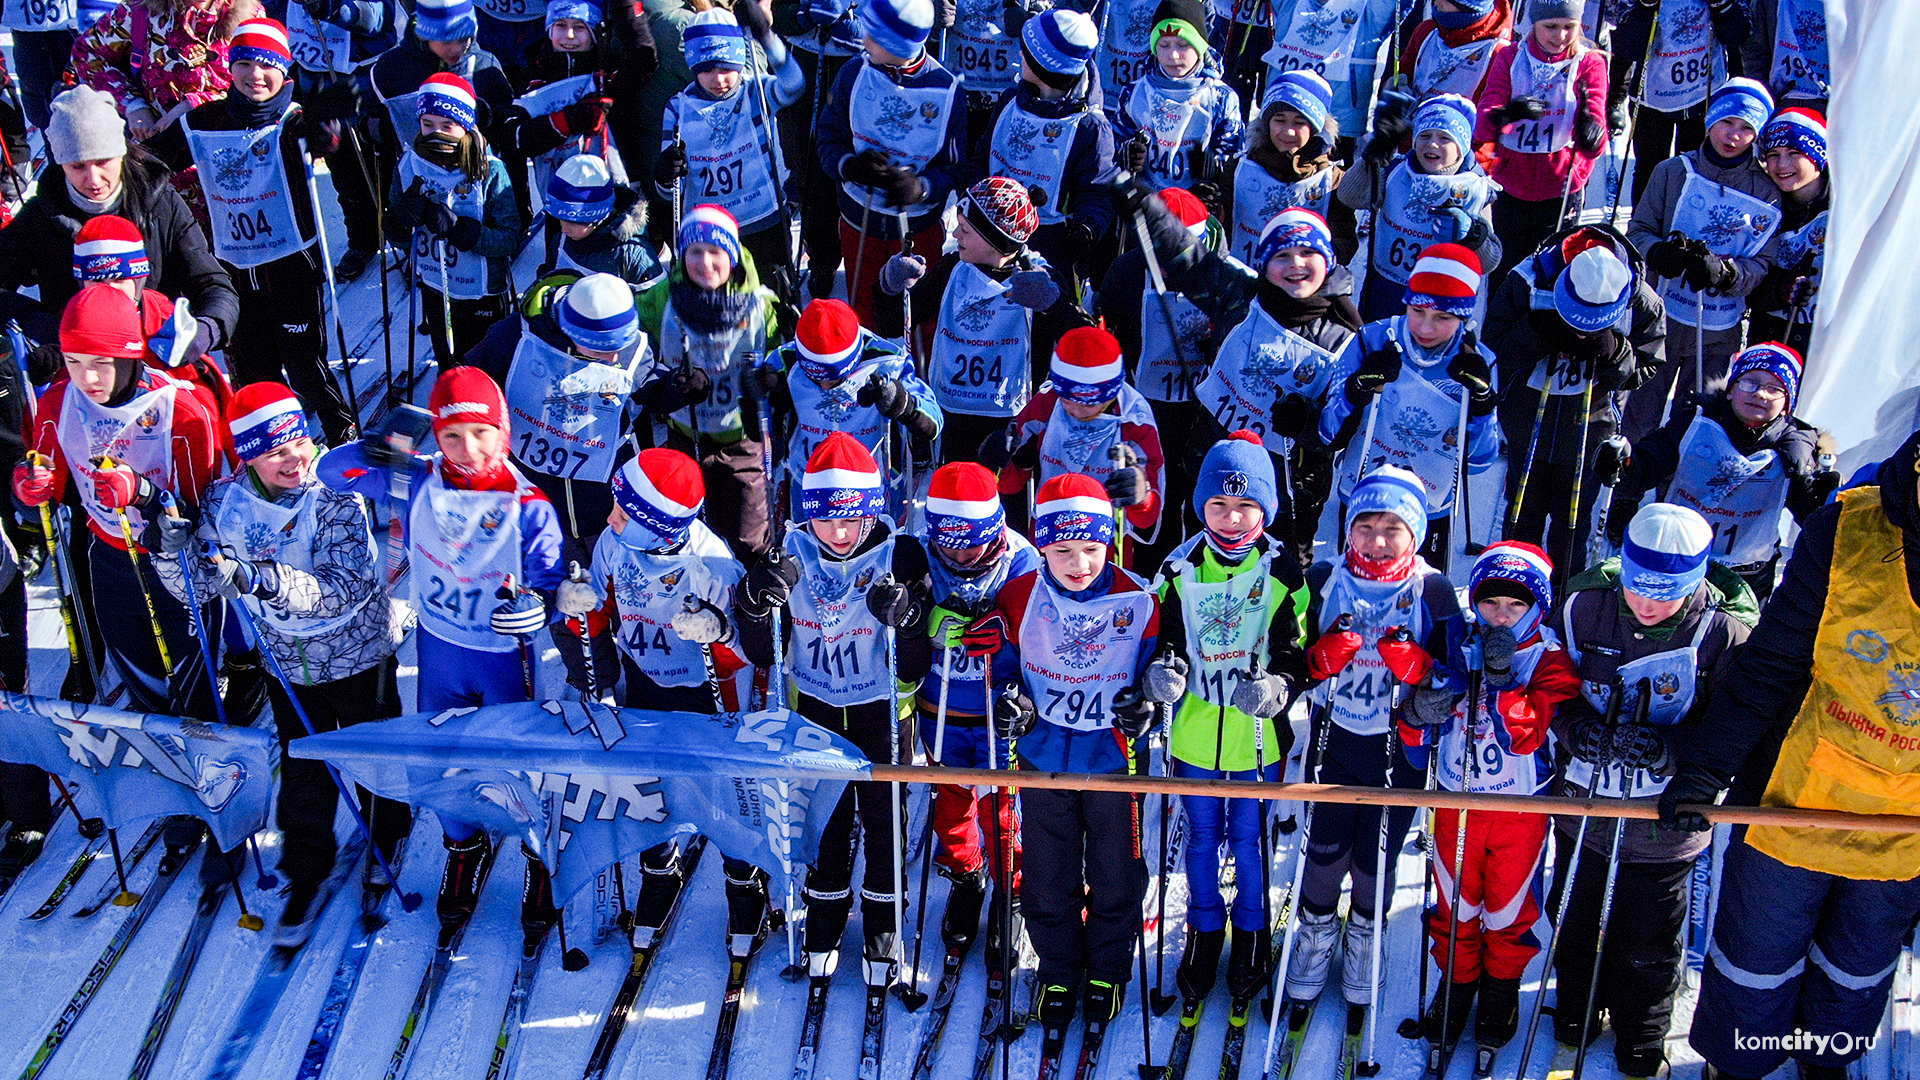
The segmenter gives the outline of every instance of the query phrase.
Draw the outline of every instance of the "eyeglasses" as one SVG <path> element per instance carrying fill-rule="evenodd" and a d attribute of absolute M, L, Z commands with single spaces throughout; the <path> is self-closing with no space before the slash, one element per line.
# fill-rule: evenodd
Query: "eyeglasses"
<path fill-rule="evenodd" d="M 1733 387 L 1740 392 L 1772 400 L 1783 399 L 1786 395 L 1786 389 L 1776 382 L 1750 377 L 1739 380 Z"/>

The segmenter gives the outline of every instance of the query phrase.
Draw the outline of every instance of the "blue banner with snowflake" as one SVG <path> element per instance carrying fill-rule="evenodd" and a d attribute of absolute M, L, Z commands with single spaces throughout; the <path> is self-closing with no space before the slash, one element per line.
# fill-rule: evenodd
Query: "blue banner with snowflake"
<path fill-rule="evenodd" d="M 751 861 L 779 880 L 816 858 L 820 832 L 847 782 L 867 777 L 869 763 L 851 743 L 785 709 L 712 715 L 628 709 L 571 702 L 523 702 L 416 714 L 298 739 L 289 745 L 292 757 L 328 759 L 350 778 L 382 796 L 433 809 L 438 816 L 523 839 L 553 870 L 555 897 L 562 902 L 609 865 L 678 835 L 702 832 L 730 856 Z"/>
<path fill-rule="evenodd" d="M 42 697 L 0 692 L 0 760 L 37 766 L 65 779 L 71 785 L 79 812 L 119 830 L 159 816 L 190 815 L 206 821 L 222 848 L 231 848 L 266 823 L 277 743 L 273 732 L 154 714 L 145 714 Z"/>

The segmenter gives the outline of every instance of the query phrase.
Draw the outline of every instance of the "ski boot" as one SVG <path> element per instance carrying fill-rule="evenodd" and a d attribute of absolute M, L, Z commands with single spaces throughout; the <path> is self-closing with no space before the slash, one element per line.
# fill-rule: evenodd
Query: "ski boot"
<path fill-rule="evenodd" d="M 1220 956 L 1225 943 L 1226 932 L 1224 928 L 1213 930 L 1195 930 L 1189 927 L 1182 957 L 1176 971 L 1176 984 L 1183 997 L 1190 999 L 1204 999 L 1211 991 L 1216 981 Z M 1236 935 L 1236 953 L 1239 939 Z"/>
<path fill-rule="evenodd" d="M 1110 1023 L 1118 1014 L 1123 1002 L 1125 985 L 1101 980 L 1088 980 L 1082 996 L 1082 1015 L 1089 1026 Z"/>
<path fill-rule="evenodd" d="M 464 924 L 476 910 L 484 874 L 492 853 L 491 839 L 483 829 L 460 841 L 442 836 L 447 855 L 436 907 L 443 929 Z"/>
<path fill-rule="evenodd" d="M 1438 989 L 1422 1022 L 1422 1034 L 1429 1043 L 1445 1052 L 1450 1052 L 1460 1039 L 1473 1012 L 1478 983 L 1452 983 L 1450 994 L 1445 984 Z"/>
<path fill-rule="evenodd" d="M 197 817 L 184 820 L 175 819 L 168 824 L 163 835 L 164 847 L 158 868 L 160 876 L 170 876 L 177 873 L 184 865 L 205 832 L 205 825 Z"/>
<path fill-rule="evenodd" d="M 1342 977 L 1345 1000 L 1351 1005 L 1367 1005 L 1370 999 L 1373 987 L 1373 945 L 1375 926 L 1373 918 L 1355 911 L 1350 913 L 1342 935 Z"/>
<path fill-rule="evenodd" d="M 555 904 L 549 871 L 539 857 L 523 841 L 522 851 L 525 858 L 521 920 L 524 938 L 537 942 L 560 920 L 561 915 Z"/>
<path fill-rule="evenodd" d="M 228 651 L 222 660 L 222 673 L 226 680 L 225 697 L 230 714 L 237 716 L 259 716 L 267 705 L 267 676 L 257 647 L 244 652 Z"/>
<path fill-rule="evenodd" d="M 1519 995 L 1520 981 L 1518 977 L 1507 979 L 1495 978 L 1483 972 L 1478 984 L 1479 1007 L 1475 1020 L 1475 1040 L 1478 1047 L 1495 1049 L 1505 1046 L 1516 1034 L 1519 1021 Z M 1649 1074 L 1631 1073 L 1630 1076 L 1644 1076 Z"/>
<path fill-rule="evenodd" d="M 350 247 L 335 265 L 335 278 L 339 285 L 343 286 L 359 278 L 368 268 L 375 256 L 372 252 Z"/>
<path fill-rule="evenodd" d="M 296 949 L 304 945 L 311 936 L 318 911 L 313 904 L 319 890 L 320 882 L 296 879 L 290 882 L 286 903 L 274 929 L 272 944 L 276 948 Z"/>
<path fill-rule="evenodd" d="M 1062 1051 L 1069 1027 L 1078 1008 L 1079 987 L 1051 984 L 1042 989 L 1037 1010 L 1042 1029 L 1042 1057 L 1057 1057 Z"/>
<path fill-rule="evenodd" d="M 24 872 L 39 856 L 44 848 L 45 836 L 44 831 L 20 828 L 12 831 L 7 837 L 4 846 L 0 848 L 0 878 L 13 878 Z"/>
<path fill-rule="evenodd" d="M 644 851 L 641 857 L 642 877 L 633 913 L 632 940 L 635 949 L 647 947 L 665 923 L 671 911 L 674 900 L 685 883 L 685 871 L 681 849 L 670 840 Z"/>
<path fill-rule="evenodd" d="M 728 946 L 730 958 L 744 958 L 756 951 L 766 934 L 771 921 L 778 918 L 778 913 L 771 911 L 767 887 L 768 876 L 765 871 L 741 860 L 725 859 L 726 892 L 728 907 Z"/>
<path fill-rule="evenodd" d="M 863 957 L 863 979 L 869 990 L 879 989 L 883 990 L 894 983 L 900 964 L 900 951 L 897 935 L 891 931 L 867 934 Z"/>
<path fill-rule="evenodd" d="M 810 885 L 802 890 L 807 914 L 804 927 L 804 947 L 809 954 L 836 950 L 847 926 L 852 904 L 851 889 L 823 894 L 814 891 Z"/>
<path fill-rule="evenodd" d="M 1287 978 L 1287 994 L 1290 999 L 1299 1002 L 1310 1002 L 1317 999 L 1324 988 L 1330 973 L 1332 954 L 1340 930 L 1336 912 L 1318 913 L 1302 907 L 1298 920 L 1293 950 L 1289 959 Z"/>
<path fill-rule="evenodd" d="M 1615 1055 L 1617 1067 L 1621 1076 L 1630 1080 L 1648 1080 L 1658 1075 L 1667 1060 L 1661 1044 L 1644 1047 L 1626 1047 L 1616 1046 Z M 1812 1066 L 1800 1062 L 1800 1080 L 1845 1080 L 1847 1073 L 1845 1067 L 1831 1068 Z"/>
<path fill-rule="evenodd" d="M 1235 928 L 1229 959 L 1227 981 L 1230 994 L 1236 999 L 1247 1000 L 1256 995 L 1267 982 L 1270 974 L 1272 938 L 1270 929 L 1263 926 L 1252 932 Z"/>
<path fill-rule="evenodd" d="M 948 878 L 951 884 L 941 928 L 942 942 L 951 949 L 969 949 L 979 933 L 980 915 L 988 893 L 989 880 L 985 864 L 968 873 L 944 866 L 938 868 L 941 875 Z"/>
<path fill-rule="evenodd" d="M 1554 1036 L 1559 1043 L 1572 1047 L 1579 1047 L 1581 1040 L 1581 1015 L 1569 1007 L 1573 1004 L 1568 1001 L 1566 1011 L 1560 1011 L 1563 1007 L 1557 1001 L 1554 1021 Z M 1586 1045 L 1591 1046 L 1603 1030 L 1603 1023 L 1598 1009 L 1594 1008 L 1586 1019 Z"/>

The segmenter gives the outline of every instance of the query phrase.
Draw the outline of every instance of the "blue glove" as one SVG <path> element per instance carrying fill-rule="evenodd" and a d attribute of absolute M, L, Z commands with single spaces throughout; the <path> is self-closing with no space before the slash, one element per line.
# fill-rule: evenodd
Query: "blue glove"
<path fill-rule="evenodd" d="M 1058 285 L 1047 272 L 1040 270 L 1023 270 L 1015 273 L 1008 278 L 1005 297 L 1015 304 L 1036 311 L 1047 310 L 1060 298 L 1061 291 Z"/>
<path fill-rule="evenodd" d="M 1445 242 L 1452 243 L 1460 243 L 1470 234 L 1474 224 L 1474 217 L 1463 208 L 1456 206 L 1449 206 L 1433 212 L 1432 216 Z"/>
<path fill-rule="evenodd" d="M 529 590 L 515 593 L 498 604 L 491 613 L 490 628 L 496 633 L 512 636 L 529 636 L 536 633 L 546 625 L 547 617 L 544 603 L 538 595 Z"/>

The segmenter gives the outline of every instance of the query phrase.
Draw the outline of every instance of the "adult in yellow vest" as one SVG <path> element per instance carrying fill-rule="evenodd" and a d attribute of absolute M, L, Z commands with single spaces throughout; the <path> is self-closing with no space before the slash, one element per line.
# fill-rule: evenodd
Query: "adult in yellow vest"
<path fill-rule="evenodd" d="M 1707 722 L 1713 737 L 1695 740 L 1661 802 L 1662 820 L 1678 829 L 1705 829 L 1708 822 L 1680 804 L 1713 802 L 1722 788 L 1734 787 L 1732 801 L 1877 814 L 1920 814 L 1920 525 L 1916 473 L 1920 434 L 1880 467 L 1877 486 L 1856 487 L 1807 520 L 1778 590 L 1727 677 Z M 1844 1080 L 1847 1064 L 1865 1055 L 1879 1025 L 1904 937 L 1920 915 L 1920 835 L 1758 827 L 1738 833 L 1727 851 L 1715 930 L 1690 1035 L 1691 1045 L 1709 1061 L 1708 1079 L 1765 1076 L 1792 1056 L 1804 1080 Z"/>

